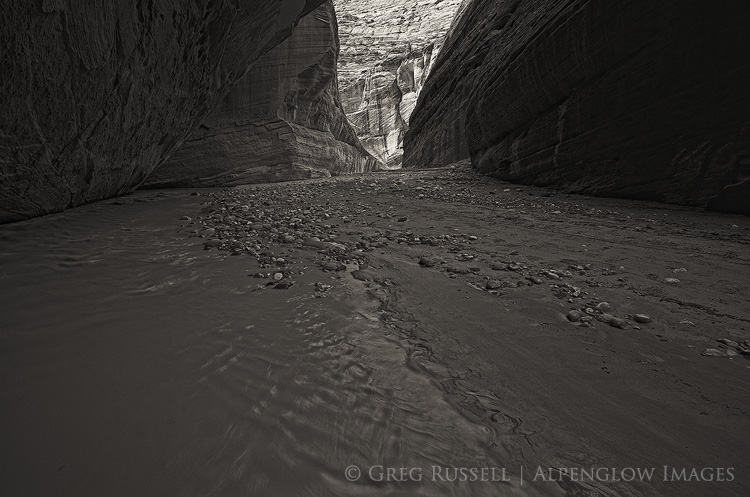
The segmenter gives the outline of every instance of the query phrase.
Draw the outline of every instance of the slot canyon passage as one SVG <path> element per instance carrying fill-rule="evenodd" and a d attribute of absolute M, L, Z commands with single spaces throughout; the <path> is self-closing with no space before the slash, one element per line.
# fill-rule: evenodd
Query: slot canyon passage
<path fill-rule="evenodd" d="M 581 0 L 264 0 L 38 1 L 3 0 L 0 124 L 0 496 L 750 496 L 750 95 L 745 88 L 750 76 L 750 3 L 683 0 L 600 2 Z"/>

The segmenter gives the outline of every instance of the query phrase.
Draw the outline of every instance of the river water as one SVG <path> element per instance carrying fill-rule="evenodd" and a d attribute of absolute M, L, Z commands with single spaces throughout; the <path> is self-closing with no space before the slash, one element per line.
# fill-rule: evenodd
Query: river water
<path fill-rule="evenodd" d="M 7 496 L 134 496 L 539 495 L 542 490 L 520 480 L 519 463 L 502 449 L 490 427 L 468 421 L 447 402 L 441 389 L 428 375 L 409 367 L 403 345 L 382 326 L 373 303 L 365 297 L 359 282 L 347 277 L 323 299 L 304 283 L 287 290 L 254 291 L 258 281 L 248 277 L 255 261 L 203 249 L 201 238 L 190 238 L 178 220 L 183 214 L 196 215 L 202 198 L 174 192 L 146 192 L 0 228 L 0 445 L 3 449 L 0 494 Z M 442 481 L 456 478 L 449 467 L 506 468 L 506 482 Z M 388 474 L 388 468 L 411 468 L 409 476 Z"/>

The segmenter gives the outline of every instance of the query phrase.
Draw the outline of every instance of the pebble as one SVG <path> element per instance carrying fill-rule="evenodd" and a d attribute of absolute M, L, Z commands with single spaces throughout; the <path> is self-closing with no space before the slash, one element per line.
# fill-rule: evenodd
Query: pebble
<path fill-rule="evenodd" d="M 323 271 L 333 272 L 342 271 L 346 270 L 346 266 L 343 264 L 338 262 L 328 261 L 329 262 L 325 262 L 322 266 Z"/>
<path fill-rule="evenodd" d="M 189 216 L 183 216 L 179 219 L 182 221 L 186 221 L 188 222 L 192 221 L 192 218 Z"/>
<path fill-rule="evenodd" d="M 606 313 L 612 309 L 611 305 L 607 302 L 600 302 L 600 303 L 596 305 L 595 309 L 600 312 L 605 313 Z"/>
<path fill-rule="evenodd" d="M 529 278 L 527 279 L 535 284 L 541 285 L 540 284 L 545 284 L 545 280 L 542 278 L 538 276 L 530 276 Z"/>
<path fill-rule="evenodd" d="M 634 320 L 639 323 L 649 323 L 653 320 L 652 319 L 651 317 L 645 314 L 637 314 L 634 316 Z"/>
<path fill-rule="evenodd" d="M 718 349 L 712 348 L 708 348 L 704 350 L 704 352 L 700 355 L 711 357 L 729 357 L 724 352 Z"/>
<path fill-rule="evenodd" d="M 274 274 L 273 279 L 276 281 L 280 281 L 284 277 L 283 273 L 279 272 L 278 272 Z"/>
<path fill-rule="evenodd" d="M 664 278 L 664 283 L 670 285 L 676 285 L 680 283 L 680 280 L 676 278 L 666 278 L 665 280 Z"/>
<path fill-rule="evenodd" d="M 426 267 L 433 267 L 436 265 L 436 261 L 433 259 L 425 257 L 421 257 L 419 261 L 419 265 Z"/>
<path fill-rule="evenodd" d="M 502 281 L 492 279 L 487 281 L 485 287 L 489 290 L 494 290 L 500 288 L 504 286 Z"/>
<path fill-rule="evenodd" d="M 580 311 L 576 310 L 572 310 L 570 311 L 569 311 L 566 317 L 571 322 L 579 322 L 583 316 L 583 315 Z"/>
<path fill-rule="evenodd" d="M 273 288 L 276 289 L 287 289 L 294 285 L 293 281 L 286 280 L 288 281 L 281 281 L 276 284 Z"/>

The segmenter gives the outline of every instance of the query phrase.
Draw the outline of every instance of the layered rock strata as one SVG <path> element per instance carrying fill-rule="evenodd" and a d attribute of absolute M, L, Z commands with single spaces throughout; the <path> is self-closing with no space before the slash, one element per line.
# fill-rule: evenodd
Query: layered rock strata
<path fill-rule="evenodd" d="M 750 4 L 668 0 L 657 2 L 638 0 L 617 3 L 576 0 L 473 0 L 454 24 L 419 100 L 405 142 L 405 164 L 411 167 L 437 167 L 471 155 L 472 163 L 481 171 L 504 180 L 555 187 L 574 192 L 703 205 L 729 185 L 740 184 L 750 176 L 750 95 L 745 88 L 750 76 L 750 32 L 743 24 L 750 13 Z M 738 186 L 722 193 L 726 200 L 713 202 L 716 206 L 731 205 L 734 211 L 747 210 L 747 200 L 737 198 Z"/>
<path fill-rule="evenodd" d="M 300 21 L 292 36 L 259 59 L 242 79 L 193 133 L 183 146 L 149 177 L 145 185 L 151 187 L 191 187 L 222 186 L 301 179 L 372 170 L 378 166 L 378 162 L 364 150 L 349 124 L 339 101 L 337 76 L 338 30 L 333 4 L 328 1 Z"/>
<path fill-rule="evenodd" d="M 444 37 L 462 0 L 421 0 L 414 2 L 386 0 L 335 0 L 339 16 L 342 47 L 339 68 L 342 101 L 348 117 L 362 143 L 369 151 L 389 168 L 400 168 L 403 151 L 403 140 L 415 103 L 429 72 L 432 62 L 439 51 Z"/>
<path fill-rule="evenodd" d="M 0 96 L 0 223 L 19 220 L 126 193 L 137 187 L 189 134 L 246 72 L 251 63 L 289 36 L 296 21 L 319 6 L 324 0 L 265 0 L 247 3 L 222 0 L 123 2 L 48 0 L 21 2 L 7 0 L 1 4 L 5 20 L 0 28 L 0 67 L 4 68 Z"/>

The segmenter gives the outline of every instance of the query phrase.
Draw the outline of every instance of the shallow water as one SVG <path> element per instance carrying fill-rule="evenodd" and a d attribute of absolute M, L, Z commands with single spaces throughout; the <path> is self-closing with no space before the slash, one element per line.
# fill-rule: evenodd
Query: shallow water
<path fill-rule="evenodd" d="M 373 303 L 365 297 L 363 285 L 349 277 L 325 298 L 316 298 L 310 286 L 299 284 L 286 291 L 254 291 L 258 281 L 248 277 L 254 261 L 202 249 L 201 241 L 180 231 L 179 216 L 198 212 L 200 199 L 180 193 L 148 192 L 0 228 L 0 301 L 3 309 L 0 336 L 0 444 L 4 451 L 0 485 L 1 495 L 166 496 L 249 495 L 253 496 L 406 495 L 538 495 L 542 489 L 519 485 L 519 463 L 495 444 L 497 435 L 488 427 L 468 421 L 446 401 L 438 385 L 427 375 L 409 367 L 403 345 L 382 326 Z M 433 482 L 433 467 L 506 467 L 509 482 Z M 405 481 L 374 481 L 367 473 L 372 466 L 417 468 Z M 356 464 L 364 474 L 356 482 L 347 481 L 344 469 Z M 380 467 L 373 470 L 374 480 L 382 480 Z"/>

